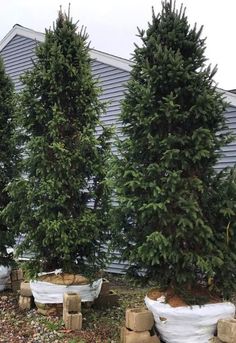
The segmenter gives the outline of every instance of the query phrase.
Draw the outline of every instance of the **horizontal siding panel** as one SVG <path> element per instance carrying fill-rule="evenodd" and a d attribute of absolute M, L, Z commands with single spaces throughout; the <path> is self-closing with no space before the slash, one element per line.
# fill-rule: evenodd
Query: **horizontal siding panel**
<path fill-rule="evenodd" d="M 98 69 L 100 70 L 95 70 L 95 72 L 92 68 L 92 72 L 94 76 L 94 77 L 99 78 L 100 78 L 102 74 L 106 74 L 108 76 L 113 74 L 117 72 L 117 69 L 109 68 L 110 69 L 103 67 L 105 68 Z"/>
<path fill-rule="evenodd" d="M 114 85 L 118 84 L 124 86 L 126 86 L 127 82 L 129 79 L 130 78 L 126 75 L 122 76 L 117 76 L 113 78 L 107 78 L 105 81 L 104 79 L 100 80 L 100 83 L 101 87 L 107 87 L 111 86 L 112 87 Z"/>
<path fill-rule="evenodd" d="M 117 128 L 121 128 L 122 126 L 122 125 L 121 121 L 117 118 L 113 117 L 115 118 L 111 118 L 103 117 L 101 119 L 103 123 L 107 126 L 114 126 L 114 124 Z"/>
<path fill-rule="evenodd" d="M 22 84 L 19 78 L 15 78 L 14 84 L 16 88 L 17 87 L 18 87 L 22 85 Z"/>
<path fill-rule="evenodd" d="M 112 101 L 113 102 L 108 102 L 106 105 L 106 110 L 108 113 L 108 115 L 112 114 L 116 114 L 116 115 L 121 113 L 121 106 L 120 102 Z"/>
<path fill-rule="evenodd" d="M 18 68 L 19 65 L 26 66 L 30 63 L 32 66 L 33 62 L 32 55 L 31 57 L 29 53 L 26 58 L 26 56 L 18 59 L 15 58 L 10 61 L 10 62 L 5 59 L 5 63 L 6 67 L 9 71 L 10 73 L 10 71 L 15 69 Z"/>
<path fill-rule="evenodd" d="M 120 102 L 124 97 L 124 91 L 118 90 L 112 90 L 114 91 L 110 90 L 112 91 L 108 91 L 102 92 L 102 93 L 99 97 L 99 99 L 104 100 L 111 100 L 113 99 Z"/>
<path fill-rule="evenodd" d="M 126 270 L 127 270 L 129 266 L 130 265 L 121 263 L 117 262 L 118 263 L 113 262 L 115 263 L 110 264 L 106 269 L 105 271 L 109 273 L 122 274 L 126 274 Z"/>
<path fill-rule="evenodd" d="M 130 78 L 126 77 L 126 81 L 122 81 L 122 83 L 119 83 L 119 81 L 116 81 L 117 74 L 116 76 L 115 74 L 113 79 L 112 75 L 108 75 L 108 76 L 105 75 L 103 76 L 98 79 L 97 78 L 98 87 L 99 85 L 102 89 L 105 86 L 107 86 L 109 82 L 110 83 L 116 85 L 117 85 L 118 82 L 120 86 L 121 85 L 125 87 L 129 79 Z M 124 78 L 123 76 L 122 78 Z"/>
<path fill-rule="evenodd" d="M 218 163 L 219 164 L 223 163 L 224 164 L 229 164 L 236 163 L 236 159 L 235 157 L 236 154 L 234 154 L 234 156 L 230 155 L 232 156 L 228 156 L 228 153 L 226 157 L 225 155 L 223 158 L 222 157 Z"/>
<path fill-rule="evenodd" d="M 18 35 L 15 35 L 14 40 L 15 44 L 17 44 L 17 42 L 34 42 L 37 40 L 27 38 L 27 37 L 20 35 L 16 34 Z M 4 49 L 7 49 L 11 47 L 11 41 L 10 44 L 7 44 Z"/>
<path fill-rule="evenodd" d="M 129 72 L 121 71 L 118 69 L 113 70 L 115 71 L 111 71 L 104 69 L 103 73 L 99 73 L 99 74 L 93 72 L 93 74 L 96 79 L 98 78 L 102 78 L 103 80 L 110 79 L 112 77 L 116 76 L 120 75 L 118 76 L 123 76 Z"/>
<path fill-rule="evenodd" d="M 223 168 L 230 167 L 234 167 L 236 164 L 236 138 L 235 140 L 226 146 L 221 149 L 223 156 L 221 157 L 216 165 L 216 170 L 222 170 Z M 236 135 L 236 108 L 232 106 L 229 106 L 229 107 L 225 113 L 226 121 L 229 128 L 232 132 L 232 133 Z"/>
<path fill-rule="evenodd" d="M 22 62 L 26 59 L 35 59 L 37 58 L 33 55 L 32 54 L 32 49 L 34 49 L 34 46 L 32 47 L 33 46 L 29 47 L 23 55 L 21 57 L 21 53 L 19 56 L 17 52 L 16 52 L 10 56 L 7 54 L 0 53 L 4 60 L 4 62 L 6 65 L 15 64 L 15 62 L 19 61 L 23 61 Z"/>
<path fill-rule="evenodd" d="M 16 38 L 13 38 L 11 48 L 8 50 L 7 51 L 5 47 L 1 52 L 1 55 L 4 57 L 8 57 L 9 59 L 13 57 L 15 55 L 21 56 L 21 53 L 27 54 L 28 52 L 30 53 L 31 51 L 32 56 L 36 57 L 35 56 L 34 50 L 37 45 L 37 43 L 33 42 L 32 44 L 32 42 L 24 44 L 14 45 L 14 39 Z M 10 42 L 9 44 L 11 44 Z"/>
<path fill-rule="evenodd" d="M 236 121 L 231 121 L 227 124 L 230 130 L 235 131 L 236 129 Z"/>
<path fill-rule="evenodd" d="M 227 157 L 232 158 L 230 157 L 236 158 L 236 149 L 230 151 L 229 149 L 227 152 Z M 222 154 L 226 154 L 226 151 L 222 151 Z"/>
<path fill-rule="evenodd" d="M 6 71 L 9 75 L 10 73 L 11 77 L 13 77 L 17 75 L 22 74 L 26 71 L 32 68 L 33 66 L 33 64 L 31 60 L 27 61 L 23 62 L 25 63 L 20 63 L 17 65 L 13 66 L 9 65 L 5 65 Z M 21 68 L 19 71 L 19 67 Z"/>
<path fill-rule="evenodd" d="M 117 123 L 117 125 L 120 121 L 121 122 L 120 116 L 106 116 L 108 117 L 104 116 L 101 116 L 100 120 L 101 119 L 104 125 L 104 121 L 105 121 L 109 122 L 113 120 L 114 122 L 114 119 Z"/>
<path fill-rule="evenodd" d="M 233 119 L 235 119 L 235 111 L 233 111 L 225 113 L 225 118 L 226 116 L 227 121 Z"/>
<path fill-rule="evenodd" d="M 20 76 L 23 76 L 25 73 L 26 72 L 33 67 L 33 64 L 31 63 L 27 64 L 29 65 L 23 66 L 19 65 L 18 67 L 11 71 L 10 72 L 6 66 L 6 71 L 11 78 L 12 79 L 16 78 Z"/>
<path fill-rule="evenodd" d="M 234 142 L 233 142 L 230 144 L 229 144 L 223 148 L 222 147 L 222 151 L 226 152 L 226 153 L 234 151 L 236 151 L 236 141 Z"/>
<path fill-rule="evenodd" d="M 15 85 L 16 91 L 20 91 L 23 87 L 20 78 L 25 72 L 33 67 L 33 59 L 35 59 L 35 49 L 37 42 L 31 39 L 23 37 L 16 35 L 3 50 L 1 53 L 4 61 L 6 71 L 11 78 Z"/>
<path fill-rule="evenodd" d="M 123 99 L 123 95 L 122 92 L 118 92 L 116 95 L 112 94 L 106 95 L 102 94 L 99 98 L 104 101 L 108 100 L 112 100 L 121 101 Z"/>
<path fill-rule="evenodd" d="M 115 108 L 110 109 L 112 108 L 109 108 L 106 114 L 107 118 L 111 117 L 115 117 L 119 118 L 120 116 L 120 111 L 114 107 Z"/>
<path fill-rule="evenodd" d="M 102 86 L 103 93 L 104 95 L 107 94 L 114 92 L 114 88 L 116 92 L 114 93 L 121 92 L 123 95 L 126 89 L 126 86 L 119 83 L 114 83 L 112 84 Z"/>
<path fill-rule="evenodd" d="M 100 62 L 96 60 L 92 60 L 92 67 L 95 67 L 101 65 L 101 62 Z"/>
<path fill-rule="evenodd" d="M 218 173 L 219 172 L 226 168 L 234 168 L 235 166 L 235 162 L 231 163 L 217 163 L 215 167 L 215 169 Z"/>
<path fill-rule="evenodd" d="M 109 122 L 113 120 L 116 120 L 117 122 L 121 120 L 120 119 L 119 113 L 115 114 L 109 112 L 109 114 L 107 111 L 107 113 L 101 116 L 102 120 L 107 120 L 105 121 Z"/>
<path fill-rule="evenodd" d="M 103 64 L 104 63 L 100 63 L 100 65 L 94 65 L 92 61 L 91 69 L 92 67 L 92 71 L 94 75 L 103 73 L 104 71 L 107 72 L 112 72 L 117 71 L 117 68 Z"/>
<path fill-rule="evenodd" d="M 35 55 L 35 54 L 32 50 L 32 48 L 34 48 L 38 45 L 37 42 L 28 39 L 27 38 L 25 42 L 17 42 L 17 36 L 15 36 L 12 40 L 1 52 L 2 55 L 5 56 L 12 57 L 14 54 L 18 54 L 24 51 L 25 54 L 27 52 L 25 51 L 30 51 L 30 48 L 34 57 Z"/>
<path fill-rule="evenodd" d="M 26 59 L 30 59 L 28 58 L 32 59 L 32 52 L 31 50 L 29 51 L 26 50 L 21 53 L 20 57 L 18 57 L 18 61 L 22 61 L 22 60 L 24 61 Z M 8 53 L 5 57 L 4 55 L 4 60 L 5 64 L 15 63 L 14 62 L 16 61 L 16 57 L 15 53 L 11 55 L 10 57 Z M 37 59 L 35 58 L 37 57 L 33 56 L 34 59 Z"/>

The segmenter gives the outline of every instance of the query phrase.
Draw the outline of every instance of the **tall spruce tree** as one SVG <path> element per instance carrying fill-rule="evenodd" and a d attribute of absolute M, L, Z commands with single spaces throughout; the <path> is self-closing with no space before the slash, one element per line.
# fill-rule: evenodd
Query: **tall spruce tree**
<path fill-rule="evenodd" d="M 92 273 L 104 266 L 106 255 L 102 246 L 107 239 L 108 231 L 108 219 L 107 212 L 109 204 L 109 194 L 106 182 L 106 164 L 110 149 L 109 143 L 110 131 L 102 126 L 99 115 L 104 111 L 104 106 L 99 99 L 100 90 L 92 77 L 87 34 L 83 29 L 77 34 L 77 25 L 73 23 L 69 15 L 64 14 L 60 11 L 57 21 L 52 30 L 46 30 L 45 42 L 39 45 L 36 51 L 37 60 L 32 71 L 28 72 L 23 79 L 24 89 L 20 99 L 18 120 L 24 136 L 25 155 L 24 164 L 22 172 L 24 177 L 14 181 L 8 189 L 13 200 L 6 209 L 5 216 L 16 232 L 26 235 L 18 250 L 19 255 L 26 250 L 34 254 L 28 268 L 35 273 L 41 270 L 51 270 L 59 267 L 68 272 L 75 271 L 85 273 Z M 99 124 L 102 129 L 99 134 L 96 129 Z"/>
<path fill-rule="evenodd" d="M 116 228 L 118 246 L 123 247 L 122 258 L 132 263 L 131 271 L 146 270 L 146 277 L 158 280 L 163 285 L 171 285 L 175 287 L 190 287 L 200 282 L 206 283 L 210 279 L 212 288 L 228 289 L 235 284 L 236 241 L 235 230 L 235 217 L 236 193 L 226 189 L 227 175 L 223 172 L 217 175 L 214 167 L 220 155 L 219 151 L 231 139 L 226 127 L 224 112 L 226 105 L 213 80 L 216 70 L 206 66 L 205 49 L 205 40 L 201 38 L 202 28 L 190 27 L 184 9 L 177 10 L 171 1 L 165 1 L 161 13 L 157 15 L 153 12 L 152 20 L 146 31 L 139 30 L 142 46 L 136 46 L 133 59 L 133 67 L 126 97 L 124 101 L 122 115 L 124 140 L 119 142 L 119 156 L 115 164 L 115 175 L 118 206 L 115 210 Z M 231 176 L 231 186 L 235 184 L 235 177 Z"/>
<path fill-rule="evenodd" d="M 7 252 L 7 247 L 12 247 L 14 243 L 14 236 L 11 230 L 7 226 L 4 219 L 3 220 L 2 212 L 9 202 L 9 198 L 5 189 L 12 180 L 12 179 L 17 173 L 16 160 L 17 162 L 17 150 L 14 139 L 14 115 L 15 111 L 14 104 L 14 90 L 13 85 L 10 79 L 6 74 L 2 59 L 0 59 L 0 265 L 5 265 L 9 264 L 11 260 L 10 256 Z"/>

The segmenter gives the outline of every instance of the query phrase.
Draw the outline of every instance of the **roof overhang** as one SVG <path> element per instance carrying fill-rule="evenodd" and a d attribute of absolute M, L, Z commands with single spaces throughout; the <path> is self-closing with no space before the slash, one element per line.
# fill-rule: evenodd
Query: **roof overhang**
<path fill-rule="evenodd" d="M 222 89 L 218 88 L 218 91 L 224 95 L 225 96 L 225 100 L 233 106 L 236 107 L 236 94 Z"/>
<path fill-rule="evenodd" d="M 43 42 L 45 38 L 45 34 L 41 33 L 42 32 L 35 31 L 17 24 L 16 24 L 2 40 L 0 43 L 0 51 L 2 51 L 7 44 L 17 35 L 18 35 L 35 40 L 39 42 Z M 96 49 L 92 49 L 91 48 L 90 53 L 91 58 L 103 63 L 107 64 L 126 71 L 131 71 L 131 67 L 132 63 L 129 60 L 115 56 L 110 54 L 95 50 Z"/>
<path fill-rule="evenodd" d="M 41 42 L 45 41 L 44 40 L 44 36 L 45 36 L 43 33 L 32 30 L 24 27 L 20 25 L 17 24 L 13 26 L 13 27 L 3 39 L 1 40 L 0 45 L 0 51 L 2 51 L 7 44 L 17 35 L 18 35 L 35 40 Z"/>
<path fill-rule="evenodd" d="M 90 49 L 90 57 L 93 59 L 98 61 L 126 71 L 130 72 L 132 67 L 132 61 L 122 58 L 106 53 L 94 49 Z M 7 44 L 17 35 L 18 35 L 35 40 L 39 42 L 43 42 L 45 38 L 45 34 L 22 26 L 17 24 L 16 24 L 2 40 L 0 43 L 0 51 L 2 51 Z M 232 106 L 236 107 L 236 94 L 219 88 L 218 89 L 219 92 L 223 93 L 226 99 Z"/>

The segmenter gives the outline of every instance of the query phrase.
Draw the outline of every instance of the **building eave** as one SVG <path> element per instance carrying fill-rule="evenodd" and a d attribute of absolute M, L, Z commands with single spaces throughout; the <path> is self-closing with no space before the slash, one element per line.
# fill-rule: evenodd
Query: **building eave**
<path fill-rule="evenodd" d="M 106 53 L 93 49 L 90 50 L 90 58 L 98 61 L 115 67 L 126 71 L 130 72 L 132 68 L 132 62 L 126 59 L 122 58 Z"/>
<path fill-rule="evenodd" d="M 44 41 L 44 37 L 45 35 L 43 33 L 32 30 L 16 24 L 13 27 L 8 33 L 1 41 L 0 44 L 0 51 L 2 51 L 11 40 L 17 35 L 23 36 L 23 37 L 32 39 L 37 41 L 42 42 Z"/>
<path fill-rule="evenodd" d="M 218 91 L 224 95 L 226 101 L 231 105 L 235 107 L 236 107 L 236 94 L 222 89 L 218 88 Z"/>
<path fill-rule="evenodd" d="M 0 52 L 4 49 L 11 40 L 17 35 L 18 35 L 35 40 L 39 42 L 43 42 L 45 38 L 45 34 L 42 33 L 22 26 L 17 24 L 16 24 L 2 40 L 0 43 Z M 98 61 L 126 71 L 131 71 L 132 65 L 131 61 L 106 53 L 94 49 L 90 49 L 90 57 Z"/>
<path fill-rule="evenodd" d="M 90 57 L 95 60 L 99 62 L 104 63 L 117 68 L 130 72 L 132 68 L 133 63 L 129 60 L 116 56 L 103 52 L 91 48 L 90 53 Z M 35 40 L 42 43 L 45 39 L 45 34 L 28 28 L 22 26 L 16 23 L 13 27 L 5 37 L 1 40 L 0 45 L 0 53 L 4 49 L 11 40 L 17 35 L 18 35 Z M 219 92 L 223 93 L 226 99 L 232 106 L 236 107 L 236 94 L 219 88 L 218 89 Z"/>

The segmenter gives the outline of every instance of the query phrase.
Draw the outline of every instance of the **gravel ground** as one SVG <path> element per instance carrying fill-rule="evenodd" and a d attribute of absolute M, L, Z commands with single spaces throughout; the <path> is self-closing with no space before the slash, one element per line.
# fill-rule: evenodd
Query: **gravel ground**
<path fill-rule="evenodd" d="M 0 343 L 66 343 L 120 343 L 120 327 L 124 325 L 125 311 L 127 307 L 143 306 L 144 297 L 148 289 L 141 287 L 134 287 L 129 282 L 125 281 L 121 278 L 116 278 L 112 280 L 112 288 L 120 297 L 120 302 L 118 306 L 101 310 L 95 309 L 88 309 L 82 308 L 83 320 L 83 328 L 80 332 L 75 332 L 65 329 L 62 318 L 53 316 L 45 317 L 37 313 L 36 309 L 25 311 L 20 310 L 18 306 L 18 295 L 9 291 L 0 293 Z"/>
<path fill-rule="evenodd" d="M 48 321 L 44 318 L 38 315 L 35 309 L 28 311 L 20 311 L 18 307 L 18 303 L 17 296 L 10 293 L 2 293 L 0 296 L 0 343 L 43 343 L 52 342 L 56 343 L 61 342 L 67 342 L 67 340 L 63 340 L 63 334 L 52 329 L 54 323 L 55 329 L 58 328 L 58 318 L 50 318 L 51 322 L 51 329 Z"/>

